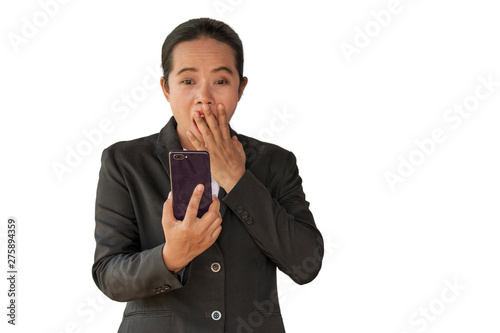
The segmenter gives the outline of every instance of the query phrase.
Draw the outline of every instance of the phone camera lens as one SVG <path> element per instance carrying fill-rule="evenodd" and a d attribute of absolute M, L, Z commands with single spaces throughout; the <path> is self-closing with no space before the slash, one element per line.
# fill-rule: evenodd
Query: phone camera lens
<path fill-rule="evenodd" d="M 174 157 L 175 160 L 183 160 L 185 156 L 182 154 L 175 154 Z"/>

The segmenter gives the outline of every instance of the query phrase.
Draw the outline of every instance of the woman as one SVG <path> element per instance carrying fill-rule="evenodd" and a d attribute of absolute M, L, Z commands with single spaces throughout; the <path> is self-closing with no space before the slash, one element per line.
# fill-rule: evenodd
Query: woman
<path fill-rule="evenodd" d="M 238 35 L 226 24 L 212 19 L 194 19 L 180 25 L 168 35 L 162 49 L 162 64 L 164 75 L 161 79 L 162 90 L 172 109 L 173 117 L 159 133 L 143 138 L 115 144 L 104 150 L 96 197 L 96 247 L 93 277 L 100 290 L 113 300 L 127 302 L 119 332 L 284 332 L 277 294 L 276 266 L 300 285 L 311 281 L 319 272 L 323 255 L 323 240 L 315 224 L 303 192 L 294 154 L 278 147 L 234 132 L 228 124 L 249 80 L 243 76 L 243 47 Z M 203 190 L 202 184 L 194 190 L 184 221 L 176 220 L 173 215 L 170 187 L 168 152 L 182 149 L 205 150 L 210 154 L 213 197 L 209 210 L 199 219 L 196 214 Z"/>

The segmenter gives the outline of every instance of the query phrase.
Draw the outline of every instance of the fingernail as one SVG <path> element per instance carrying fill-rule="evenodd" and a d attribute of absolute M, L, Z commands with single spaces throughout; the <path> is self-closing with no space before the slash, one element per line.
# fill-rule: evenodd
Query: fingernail
<path fill-rule="evenodd" d="M 166 199 L 171 199 L 171 190 L 168 194 L 168 198 Z"/>
<path fill-rule="evenodd" d="M 196 190 L 200 192 L 203 191 L 203 185 L 202 184 L 198 184 L 196 188 Z"/>

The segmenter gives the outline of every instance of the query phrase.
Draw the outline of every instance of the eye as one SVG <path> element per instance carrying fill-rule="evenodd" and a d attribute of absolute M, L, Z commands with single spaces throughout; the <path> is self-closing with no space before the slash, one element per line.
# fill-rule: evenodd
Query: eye
<path fill-rule="evenodd" d="M 193 81 L 188 79 L 184 80 L 182 80 L 181 83 L 182 84 L 190 85 L 193 84 Z"/>
<path fill-rule="evenodd" d="M 224 79 L 222 79 L 215 81 L 215 84 L 220 85 L 227 84 L 228 82 L 228 81 Z"/>

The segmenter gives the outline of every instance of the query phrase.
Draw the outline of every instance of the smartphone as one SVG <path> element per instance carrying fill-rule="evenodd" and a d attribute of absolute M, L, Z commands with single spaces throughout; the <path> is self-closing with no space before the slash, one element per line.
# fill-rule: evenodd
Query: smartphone
<path fill-rule="evenodd" d="M 212 200 L 210 161 L 209 153 L 205 151 L 189 151 L 172 151 L 169 153 L 170 169 L 170 175 L 174 217 L 178 220 L 183 220 L 186 213 L 187 207 L 196 186 L 199 184 L 204 184 L 204 192 L 198 210 L 197 217 L 202 217 L 205 212 L 207 212 Z"/>

